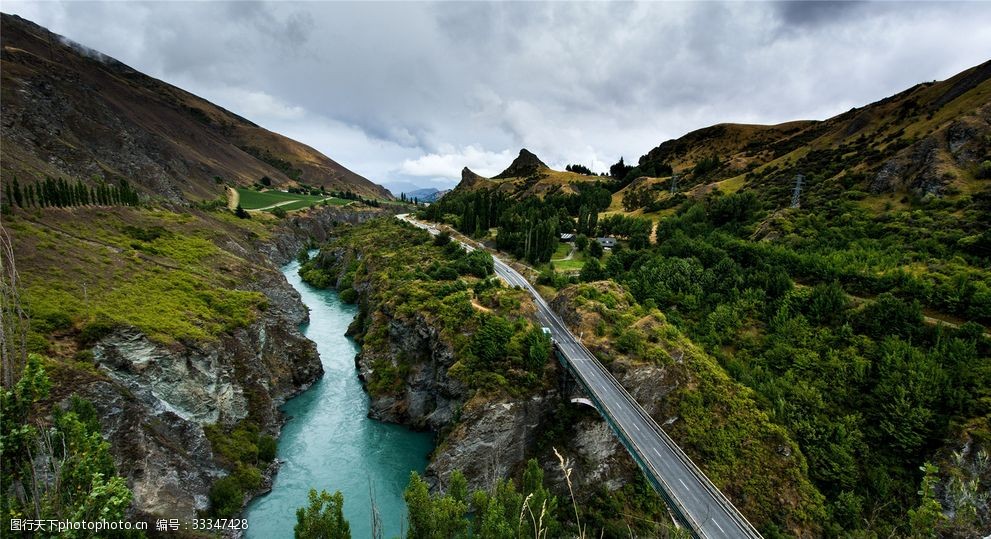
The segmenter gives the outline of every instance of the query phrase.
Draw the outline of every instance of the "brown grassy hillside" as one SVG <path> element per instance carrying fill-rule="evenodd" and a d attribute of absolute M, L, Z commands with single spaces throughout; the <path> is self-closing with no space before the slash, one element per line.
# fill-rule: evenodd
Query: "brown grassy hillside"
<path fill-rule="evenodd" d="M 210 199 L 223 196 L 223 183 L 249 186 L 267 175 L 274 185 L 292 185 L 300 182 L 330 190 L 349 190 L 370 198 L 392 198 L 388 191 L 305 145 L 272 132 L 192 94 L 141 73 L 113 59 L 69 41 L 17 16 L 2 14 L 0 69 L 2 76 L 2 148 L 0 162 L 5 177 L 35 178 L 49 176 L 88 181 L 126 179 L 147 194 L 161 196 L 172 201 Z"/>
<path fill-rule="evenodd" d="M 656 163 L 668 163 L 681 177 L 678 185 L 697 194 L 718 186 L 721 190 L 758 189 L 762 196 L 786 204 L 796 173 L 806 175 L 807 189 L 822 194 L 856 191 L 869 200 L 928 196 L 952 197 L 974 191 L 981 163 L 991 156 L 991 62 L 987 62 L 944 81 L 919 84 L 898 94 L 823 121 L 799 121 L 773 126 L 721 124 L 692 132 L 678 139 L 664 142 L 640 158 L 641 168 Z M 718 157 L 721 163 L 713 169 L 702 173 L 692 170 L 706 157 Z"/>

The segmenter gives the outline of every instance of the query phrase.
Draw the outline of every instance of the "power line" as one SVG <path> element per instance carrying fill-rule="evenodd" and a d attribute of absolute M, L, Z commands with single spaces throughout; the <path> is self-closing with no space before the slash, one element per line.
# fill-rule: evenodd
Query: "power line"
<path fill-rule="evenodd" d="M 797 174 L 795 186 L 793 192 L 791 204 L 791 208 L 800 208 L 800 198 L 804 176 L 801 174 Z"/>

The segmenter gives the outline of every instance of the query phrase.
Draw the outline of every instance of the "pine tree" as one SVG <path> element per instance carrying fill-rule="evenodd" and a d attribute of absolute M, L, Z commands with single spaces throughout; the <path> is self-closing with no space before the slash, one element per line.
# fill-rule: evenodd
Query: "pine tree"
<path fill-rule="evenodd" d="M 81 205 L 89 205 L 89 191 L 87 187 L 80 181 L 82 180 L 77 180 L 77 187 L 78 197 Z"/>
<path fill-rule="evenodd" d="M 63 207 L 69 207 L 73 205 L 73 201 L 70 190 L 67 182 L 63 178 L 59 178 L 58 183 L 58 187 L 62 201 Z"/>
<path fill-rule="evenodd" d="M 41 187 L 44 193 L 45 207 L 51 207 L 55 205 L 55 198 L 53 193 L 52 184 L 52 179 L 46 176 Z"/>
<path fill-rule="evenodd" d="M 13 179 L 13 200 L 19 207 L 23 207 L 23 198 L 21 189 L 20 184 L 16 176 Z"/>
<path fill-rule="evenodd" d="M 12 193 L 11 183 L 9 183 L 5 185 L 5 193 L 6 197 L 5 200 L 8 204 L 12 204 L 14 200 Z"/>
<path fill-rule="evenodd" d="M 50 198 L 48 178 L 47 177 L 41 181 L 36 184 L 36 190 L 39 196 L 40 202 L 42 207 L 47 207 L 51 206 L 51 200 Z"/>

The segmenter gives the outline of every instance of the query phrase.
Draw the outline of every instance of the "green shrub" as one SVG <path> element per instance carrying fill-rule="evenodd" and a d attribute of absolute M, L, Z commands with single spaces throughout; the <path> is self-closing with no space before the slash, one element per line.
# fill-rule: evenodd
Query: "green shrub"
<path fill-rule="evenodd" d="M 222 517 L 231 517 L 240 512 L 244 498 L 244 490 L 242 489 L 238 480 L 233 474 L 228 476 L 221 478 L 214 482 L 209 492 L 208 498 L 210 506 L 210 512 L 213 516 Z"/>
<path fill-rule="evenodd" d="M 258 441 L 258 456 L 259 464 L 271 462 L 276 457 L 277 449 L 277 440 L 273 437 L 266 435 L 260 435 Z"/>
<path fill-rule="evenodd" d="M 349 304 L 353 304 L 357 301 L 358 297 L 358 292 L 353 288 L 348 288 L 341 291 L 339 295 L 340 300 L 344 303 Z"/>
<path fill-rule="evenodd" d="M 102 315 L 99 315 L 92 320 L 84 324 L 81 329 L 79 335 L 79 342 L 85 345 L 90 345 L 98 341 L 111 333 L 118 327 L 117 323 Z"/>

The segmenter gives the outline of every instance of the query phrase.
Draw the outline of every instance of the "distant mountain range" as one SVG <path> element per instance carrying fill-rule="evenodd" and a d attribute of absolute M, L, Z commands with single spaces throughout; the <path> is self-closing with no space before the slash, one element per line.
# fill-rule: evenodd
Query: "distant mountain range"
<path fill-rule="evenodd" d="M 246 119 L 179 88 L 143 74 L 111 58 L 69 40 L 17 16 L 2 14 L 0 25 L 3 121 L 0 129 L 3 139 L 0 161 L 4 173 L 26 180 L 51 176 L 87 182 L 127 180 L 141 192 L 175 202 L 222 197 L 225 184 L 247 186 L 263 181 L 274 186 L 308 185 L 334 191 L 351 191 L 369 198 L 392 199 L 390 192 L 306 145 L 263 128 Z"/>
<path fill-rule="evenodd" d="M 435 188 L 421 188 L 405 192 L 406 197 L 409 199 L 415 199 L 421 202 L 433 202 L 441 198 L 447 193 L 451 191 L 451 189 L 440 190 Z"/>

